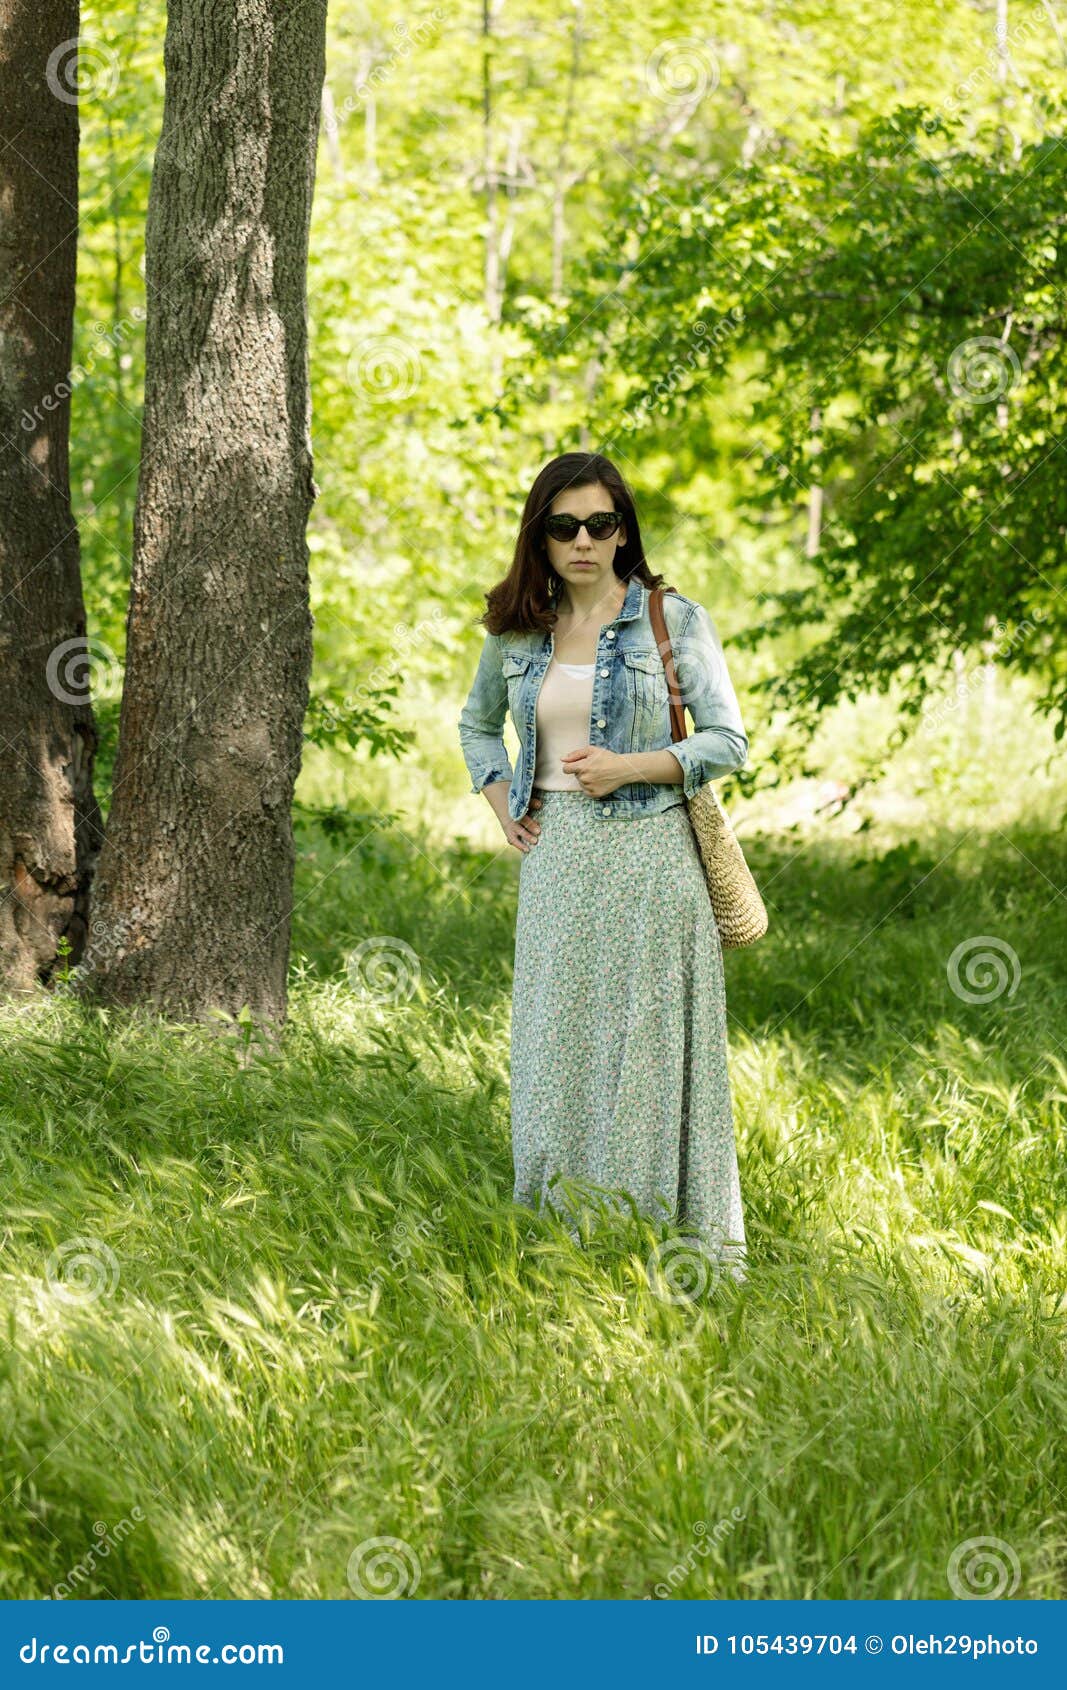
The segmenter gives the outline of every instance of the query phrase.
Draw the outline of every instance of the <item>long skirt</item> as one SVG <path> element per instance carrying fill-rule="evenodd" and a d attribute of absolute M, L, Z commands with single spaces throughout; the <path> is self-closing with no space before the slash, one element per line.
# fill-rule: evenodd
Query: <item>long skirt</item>
<path fill-rule="evenodd" d="M 641 817 L 597 817 L 595 800 L 583 792 L 536 789 L 543 803 L 530 812 L 542 825 L 538 843 L 522 855 L 516 927 L 510 1053 L 514 1200 L 535 1209 L 547 1204 L 572 1220 L 564 1180 L 599 1204 L 626 1209 L 625 1192 L 642 1215 L 679 1223 L 708 1260 L 728 1267 L 735 1280 L 744 1279 L 745 1239 L 727 1062 L 727 1029 L 722 948 L 690 819 L 684 803 Z"/>

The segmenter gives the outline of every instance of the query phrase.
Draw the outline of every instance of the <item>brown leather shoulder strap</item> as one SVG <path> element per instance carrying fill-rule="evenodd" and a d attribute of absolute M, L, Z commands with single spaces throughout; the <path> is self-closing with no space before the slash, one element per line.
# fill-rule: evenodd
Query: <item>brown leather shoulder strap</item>
<path fill-rule="evenodd" d="M 658 586 L 649 592 L 649 613 L 658 649 L 662 659 L 667 681 L 670 710 L 672 742 L 685 739 L 687 735 L 684 707 L 681 700 L 674 663 L 672 648 L 662 606 L 663 588 Z"/>

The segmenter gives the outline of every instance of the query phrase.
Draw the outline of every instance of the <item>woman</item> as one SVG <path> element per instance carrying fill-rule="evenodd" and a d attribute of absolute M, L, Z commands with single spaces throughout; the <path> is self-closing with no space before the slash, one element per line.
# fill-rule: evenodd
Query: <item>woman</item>
<path fill-rule="evenodd" d="M 716 632 L 704 607 L 668 589 L 662 601 L 682 701 L 691 713 L 695 731 L 672 745 L 667 680 L 649 615 L 649 591 L 662 581 L 646 562 L 633 498 L 616 466 L 599 454 L 573 452 L 544 466 L 528 494 L 510 572 L 487 593 L 486 637 L 472 687 L 458 721 L 473 793 L 484 792 L 510 844 L 521 852 L 511 1028 L 511 1115 L 516 1202 L 562 1208 L 565 1188 L 629 1193 L 642 1214 L 681 1220 L 711 1257 L 744 1278 L 745 1241 L 729 1086 L 722 948 L 684 799 L 706 782 L 744 766 L 748 742 Z M 521 743 L 519 766 L 513 771 L 501 737 L 508 707 Z"/>

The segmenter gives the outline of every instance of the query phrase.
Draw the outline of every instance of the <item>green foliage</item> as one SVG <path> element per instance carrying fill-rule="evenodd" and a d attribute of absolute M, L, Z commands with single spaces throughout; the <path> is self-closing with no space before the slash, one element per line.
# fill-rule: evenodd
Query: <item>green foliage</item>
<path fill-rule="evenodd" d="M 366 746 L 370 756 L 382 754 L 398 755 L 413 742 L 414 734 L 400 729 L 387 720 L 389 697 L 398 690 L 395 682 L 378 690 L 367 702 L 354 701 L 338 688 L 327 686 L 311 694 L 304 726 L 305 739 L 318 746 L 336 748 Z"/>
<path fill-rule="evenodd" d="M 815 1 L 783 10 L 752 1 L 704 8 L 698 37 L 674 0 L 617 8 L 498 7 L 486 36 L 480 7 L 453 12 L 421 2 L 399 25 L 383 0 L 331 6 L 327 90 L 312 227 L 309 286 L 317 499 L 311 531 L 316 681 L 308 741 L 343 760 L 363 735 L 371 756 L 387 752 L 388 680 L 401 671 L 412 698 L 447 695 L 453 716 L 476 654 L 482 595 L 506 568 L 524 491 L 544 458 L 575 445 L 603 445 L 635 482 L 654 568 L 711 606 L 730 644 L 748 718 L 775 717 L 754 739 L 763 782 L 798 766 L 815 723 L 835 702 L 902 679 L 902 722 L 950 649 L 997 641 L 1004 664 L 1032 677 L 1046 709 L 1063 712 L 1060 314 L 1063 177 L 1056 95 L 1057 37 L 1041 8 L 1009 8 L 1006 75 L 1000 76 L 992 9 Z M 83 7 L 82 198 L 72 479 L 93 632 L 121 655 L 136 476 L 143 359 L 143 217 L 161 113 L 164 8 L 160 0 Z M 953 393 L 947 365 L 961 345 L 1005 332 L 1021 368 L 1001 407 Z M 804 556 L 809 490 L 816 480 L 825 495 L 820 549 Z M 489 288 L 487 170 L 494 178 L 500 290 Z M 372 675 L 363 710 L 343 707 L 355 666 Z"/>
<path fill-rule="evenodd" d="M 1013 158 L 940 139 L 917 111 L 874 123 L 844 161 L 822 155 L 806 162 L 822 184 L 815 203 L 781 203 L 783 239 L 798 256 L 745 304 L 746 332 L 773 351 L 752 417 L 774 437 L 775 464 L 795 497 L 818 476 L 826 498 L 821 550 L 813 560 L 832 625 L 825 637 L 770 689 L 770 702 L 815 715 L 839 698 L 901 679 L 907 690 L 902 709 L 918 711 L 931 675 L 958 648 L 991 647 L 1002 662 L 1045 683 L 1041 705 L 1062 720 L 1067 704 L 1063 663 L 1062 536 L 1067 515 L 1059 438 L 1063 433 L 1060 259 L 1048 235 L 1060 218 L 1065 182 L 1059 147 L 1041 139 Z M 781 485 L 768 484 L 767 508 L 782 499 Z M 833 224 L 834 239 L 818 239 L 824 224 Z M 812 351 L 818 346 L 824 368 L 816 373 Z M 861 200 L 863 217 L 847 214 Z"/>

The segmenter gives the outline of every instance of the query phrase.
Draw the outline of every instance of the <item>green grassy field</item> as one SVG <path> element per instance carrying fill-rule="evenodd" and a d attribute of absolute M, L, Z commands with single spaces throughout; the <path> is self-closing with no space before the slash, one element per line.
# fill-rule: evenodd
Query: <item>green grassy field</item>
<path fill-rule="evenodd" d="M 108 1017 L 63 1000 L 3 1018 L 0 1111 L 3 1192 L 0 1596 L 454 1598 L 941 1597 L 999 1587 L 1014 1597 L 1063 1598 L 1067 1563 L 1064 1340 L 1067 1323 L 1067 845 L 1023 781 L 1001 808 L 932 804 L 922 830 L 823 822 L 798 832 L 768 830 L 748 848 L 773 920 L 764 942 L 727 956 L 732 1073 L 749 1244 L 750 1278 L 676 1286 L 655 1265 L 671 1255 L 671 1228 L 592 1211 L 580 1245 L 556 1222 L 510 1204 L 507 1041 L 517 856 L 422 824 L 302 841 L 290 1025 L 279 1049 Z M 993 938 L 1006 977 L 967 971 L 968 945 Z"/>

